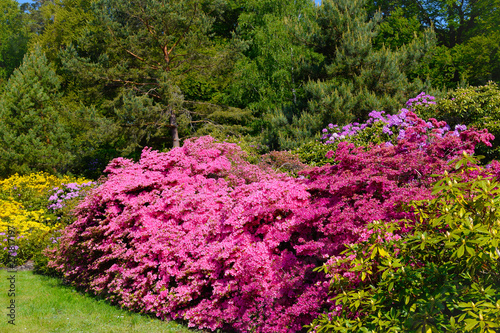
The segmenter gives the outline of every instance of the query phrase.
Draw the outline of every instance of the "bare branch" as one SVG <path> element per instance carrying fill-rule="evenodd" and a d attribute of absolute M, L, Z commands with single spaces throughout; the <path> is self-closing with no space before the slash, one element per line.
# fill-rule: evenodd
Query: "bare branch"
<path fill-rule="evenodd" d="M 131 84 L 136 86 L 140 86 L 153 85 L 158 86 L 159 84 L 154 82 L 150 82 L 142 83 L 126 80 L 117 79 L 113 79 L 105 78 L 101 77 L 101 79 L 107 80 L 113 82 L 118 82 L 127 84 Z"/>

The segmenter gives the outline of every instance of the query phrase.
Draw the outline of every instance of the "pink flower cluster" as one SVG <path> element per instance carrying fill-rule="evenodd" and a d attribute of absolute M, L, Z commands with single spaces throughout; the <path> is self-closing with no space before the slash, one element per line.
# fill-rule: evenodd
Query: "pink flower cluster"
<path fill-rule="evenodd" d="M 233 329 L 240 332 L 297 332 L 323 311 L 334 309 L 328 301 L 329 278 L 312 270 L 343 250 L 343 244 L 355 242 L 366 237 L 364 225 L 375 220 L 397 220 L 412 215 L 401 210 L 401 204 L 410 200 L 430 198 L 431 175 L 447 169 L 447 161 L 463 151 L 472 151 L 476 142 L 489 140 L 488 134 L 471 131 L 457 136 L 430 136 L 433 144 L 421 149 L 420 142 L 429 138 L 419 135 L 423 123 L 415 119 L 415 126 L 408 128 L 404 139 L 394 146 L 376 146 L 369 149 L 357 148 L 348 143 L 340 143 L 334 155 L 338 164 L 309 169 L 300 173 L 302 177 L 296 178 L 248 163 L 238 145 L 217 142 L 211 137 L 197 138 L 165 154 L 145 148 L 138 163 L 122 158 L 114 159 L 106 169 L 108 179 L 80 203 L 76 212 L 77 220 L 65 229 L 58 248 L 47 253 L 51 258 L 49 265 L 64 273 L 66 278 L 74 284 L 132 310 L 153 313 L 164 319 L 184 319 L 192 326 L 211 329 Z"/>

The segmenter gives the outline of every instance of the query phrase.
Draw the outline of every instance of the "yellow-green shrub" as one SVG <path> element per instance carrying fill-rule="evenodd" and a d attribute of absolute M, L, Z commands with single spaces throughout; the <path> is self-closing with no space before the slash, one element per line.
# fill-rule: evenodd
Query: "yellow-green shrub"
<path fill-rule="evenodd" d="M 456 125 L 461 124 L 479 129 L 486 129 L 495 136 L 492 147 L 480 145 L 476 151 L 477 155 L 483 155 L 487 158 L 482 162 L 487 162 L 493 160 L 500 160 L 500 89 L 496 83 L 492 82 L 488 82 L 488 84 L 481 86 L 472 86 L 464 88 L 459 88 L 448 93 L 447 97 L 442 99 L 437 100 L 436 105 L 421 105 L 415 106 L 416 113 L 425 118 L 432 117 L 446 121 L 453 129 Z"/>
<path fill-rule="evenodd" d="M 14 200 L 22 203 L 26 209 L 31 210 L 45 209 L 48 204 L 48 194 L 51 189 L 62 185 L 63 184 L 73 182 L 80 184 L 88 181 L 87 179 L 68 176 L 59 177 L 42 172 L 38 172 L 22 176 L 16 174 L 6 179 L 0 181 L 0 199 L 9 200 Z"/>
<path fill-rule="evenodd" d="M 15 245 L 19 247 L 16 258 L 16 262 L 18 265 L 22 264 L 33 257 L 34 253 L 41 250 L 44 244 L 54 235 L 55 231 L 60 230 L 60 225 L 51 220 L 46 211 L 42 209 L 33 211 L 26 210 L 21 203 L 13 200 L 4 200 L 0 199 L 0 233 L 7 234 L 9 227 L 13 228 L 16 234 Z M 7 261 L 8 251 L 7 237 L 0 237 L 0 257 L 4 266 Z"/>
<path fill-rule="evenodd" d="M 18 248 L 15 256 L 17 265 L 23 265 L 27 260 L 44 261 L 40 254 L 42 250 L 56 241 L 60 229 L 72 221 L 70 215 L 71 209 L 78 203 L 77 199 L 67 203 L 64 210 L 58 211 L 57 214 L 47 208 L 51 191 L 55 187 L 62 187 L 66 184 L 71 183 L 81 184 L 89 181 L 87 179 L 68 176 L 59 177 L 45 173 L 40 172 L 22 176 L 16 174 L 6 179 L 0 181 L 0 266 L 5 266 L 8 261 L 8 247 L 7 234 L 10 227 L 15 229 L 15 244 Z"/>

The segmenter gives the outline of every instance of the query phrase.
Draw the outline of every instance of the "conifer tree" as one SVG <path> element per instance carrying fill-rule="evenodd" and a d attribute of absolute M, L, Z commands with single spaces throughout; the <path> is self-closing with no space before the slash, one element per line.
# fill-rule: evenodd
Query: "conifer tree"
<path fill-rule="evenodd" d="M 23 174 L 35 171 L 45 171 L 53 173 L 63 170 L 72 159 L 71 146 L 72 140 L 68 129 L 63 123 L 59 112 L 60 80 L 39 46 L 36 46 L 32 52 L 25 56 L 22 64 L 11 76 L 0 99 L 0 176 L 7 176 L 16 172 Z"/>
<path fill-rule="evenodd" d="M 365 0 L 324 0 L 317 10 L 315 21 L 318 25 L 311 41 L 315 46 L 316 51 L 324 56 L 325 60 L 319 79 L 309 81 L 304 88 L 308 94 L 308 106 L 297 114 L 287 114 L 286 110 L 277 111 L 271 121 L 278 124 L 286 119 L 290 126 L 274 126 L 274 144 L 285 149 L 292 148 L 320 131 L 320 129 L 329 123 L 345 124 L 351 121 L 364 121 L 371 110 L 378 109 L 391 113 L 396 112 L 403 102 L 424 89 L 425 85 L 418 77 L 409 80 L 408 76 L 434 42 L 434 37 L 431 31 L 427 31 L 422 38 L 415 38 L 409 43 L 404 43 L 399 47 L 395 45 L 376 45 L 381 17 L 379 13 L 372 18 L 368 17 Z"/>
<path fill-rule="evenodd" d="M 250 112 L 225 106 L 219 95 L 225 85 L 231 84 L 227 72 L 237 51 L 233 50 L 225 37 L 215 35 L 213 24 L 224 10 L 223 1 L 191 1 L 152 0 L 140 1 L 97 0 L 92 2 L 93 18 L 87 33 L 60 53 L 63 70 L 75 81 L 83 83 L 91 94 L 97 96 L 98 108 L 104 116 L 115 122 L 116 135 L 115 146 L 124 154 L 135 154 L 145 146 L 157 149 L 180 146 L 180 139 L 198 134 L 244 132 L 250 130 L 244 125 L 251 117 Z"/>

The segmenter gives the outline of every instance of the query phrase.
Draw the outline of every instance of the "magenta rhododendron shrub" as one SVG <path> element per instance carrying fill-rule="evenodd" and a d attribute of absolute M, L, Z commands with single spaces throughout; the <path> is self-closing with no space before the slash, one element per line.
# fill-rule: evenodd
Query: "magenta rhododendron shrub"
<path fill-rule="evenodd" d="M 476 145 L 481 142 L 489 146 L 493 136 L 486 131 L 465 130 L 459 134 L 455 131 L 442 131 L 448 124 L 431 119 L 427 122 L 419 118 L 412 112 L 405 110 L 404 114 L 405 120 L 404 127 L 404 136 L 394 145 L 383 144 L 369 147 L 356 147 L 352 143 L 340 142 L 336 151 L 329 151 L 326 157 L 335 159 L 336 164 L 313 168 L 301 173 L 308 178 L 308 191 L 312 194 L 311 201 L 312 209 L 324 211 L 327 222 L 321 232 L 329 235 L 336 234 L 335 243 L 338 247 L 334 251 L 342 251 L 345 244 L 357 242 L 361 236 L 364 241 L 368 236 L 364 227 L 366 223 L 376 220 L 387 221 L 405 219 L 412 217 L 412 212 L 402 211 L 401 206 L 411 200 L 423 200 L 431 198 L 430 186 L 436 180 L 430 175 L 439 174 L 450 168 L 448 162 L 464 152 L 472 154 Z"/>
<path fill-rule="evenodd" d="M 184 146 L 163 154 L 146 148 L 138 162 L 120 158 L 111 162 L 107 169 L 107 180 L 81 203 L 76 213 L 77 220 L 66 228 L 59 247 L 51 253 L 51 266 L 64 273 L 66 278 L 74 284 L 133 310 L 153 313 L 165 319 L 179 318 L 187 320 L 191 327 L 233 329 L 243 332 L 297 332 L 324 310 L 333 308 L 328 301 L 329 278 L 312 270 L 339 254 L 345 243 L 353 243 L 367 237 L 364 225 L 375 220 L 390 221 L 407 217 L 411 212 L 400 211 L 401 204 L 410 200 L 430 198 L 430 175 L 448 169 L 447 161 L 464 150 L 470 152 L 479 141 L 488 142 L 489 134 L 468 130 L 456 135 L 431 134 L 425 126 L 429 125 L 416 118 L 405 130 L 405 137 L 393 146 L 383 145 L 357 149 L 348 143 L 340 143 L 336 152 L 329 153 L 338 163 L 304 171 L 296 178 L 247 163 L 238 145 L 219 143 L 210 137 L 187 141 Z"/>

